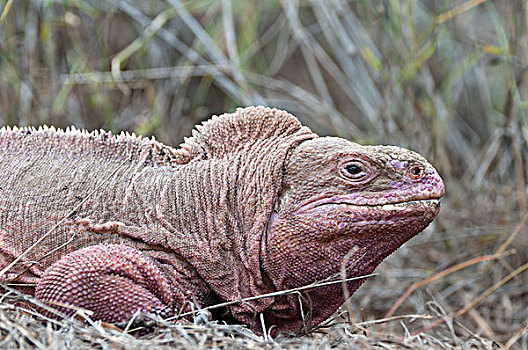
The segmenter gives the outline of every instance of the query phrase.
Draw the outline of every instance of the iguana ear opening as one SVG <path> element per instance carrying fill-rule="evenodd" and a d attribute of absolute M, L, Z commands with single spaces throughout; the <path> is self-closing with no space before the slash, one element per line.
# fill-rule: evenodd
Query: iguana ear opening
<path fill-rule="evenodd" d="M 237 108 L 235 112 L 230 114 L 215 115 L 210 119 L 197 126 L 192 133 L 192 137 L 186 138 L 177 151 L 181 159 L 181 164 L 186 164 L 193 160 L 198 160 L 214 158 L 226 158 L 235 157 L 239 154 L 251 148 L 262 146 L 264 148 L 272 144 L 280 145 L 295 135 L 313 135 L 309 138 L 316 136 L 307 127 L 303 127 L 297 118 L 285 111 L 261 106 Z"/>

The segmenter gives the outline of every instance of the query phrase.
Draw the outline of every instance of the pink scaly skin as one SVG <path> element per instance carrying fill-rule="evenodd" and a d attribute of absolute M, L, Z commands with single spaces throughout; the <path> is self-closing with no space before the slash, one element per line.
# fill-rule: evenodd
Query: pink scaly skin
<path fill-rule="evenodd" d="M 6 280 L 37 286 L 20 288 L 68 315 L 76 313 L 66 305 L 92 310 L 94 318 L 109 322 L 125 322 L 138 310 L 167 317 L 177 314 L 187 300 L 202 307 L 303 286 L 319 281 L 339 278 L 343 264 L 348 278 L 370 274 L 387 256 L 426 227 L 438 213 L 444 185 L 436 170 L 417 153 L 393 146 L 362 146 L 339 138 L 319 137 L 286 112 L 263 107 L 249 107 L 207 121 L 177 150 L 148 139 L 126 135 L 114 136 L 104 132 L 88 133 L 76 130 L 30 129 L 0 131 L 0 267 Z M 260 335 L 263 331 L 255 313 L 263 315 L 266 327 L 273 334 L 306 332 L 328 318 L 345 301 L 342 284 L 333 285 L 301 291 L 302 306 L 297 294 L 257 299 L 212 312 L 215 318 L 245 323 Z M 347 282 L 348 293 L 352 294 L 365 280 Z"/>

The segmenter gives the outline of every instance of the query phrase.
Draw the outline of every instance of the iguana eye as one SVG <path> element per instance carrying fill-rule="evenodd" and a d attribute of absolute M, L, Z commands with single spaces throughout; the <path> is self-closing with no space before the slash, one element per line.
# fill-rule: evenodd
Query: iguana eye
<path fill-rule="evenodd" d="M 354 162 L 349 162 L 344 164 L 342 174 L 348 179 L 354 180 L 357 181 L 362 180 L 369 175 L 368 168 L 365 164 L 362 163 L 357 161 L 352 161 Z"/>
<path fill-rule="evenodd" d="M 351 175 L 358 175 L 363 170 L 358 165 L 352 164 L 353 165 L 348 165 L 346 168 L 347 172 Z"/>

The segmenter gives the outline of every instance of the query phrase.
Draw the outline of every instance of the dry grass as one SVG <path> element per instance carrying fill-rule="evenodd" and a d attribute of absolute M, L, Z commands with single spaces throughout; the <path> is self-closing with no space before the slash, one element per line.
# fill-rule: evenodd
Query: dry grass
<path fill-rule="evenodd" d="M 193 349 L 220 348 L 251 349 L 268 348 L 266 349 L 292 348 L 344 349 L 374 347 L 388 349 L 399 349 L 404 348 L 421 349 L 440 348 L 451 349 L 455 348 L 490 349 L 499 348 L 499 344 L 474 334 L 464 335 L 457 335 L 453 329 L 453 325 L 442 327 L 433 333 L 426 333 L 410 336 L 406 324 L 423 323 L 419 315 L 396 317 L 393 321 L 400 324 L 402 336 L 376 329 L 375 324 L 366 322 L 353 325 L 340 318 L 304 337 L 279 337 L 275 339 L 268 337 L 258 337 L 242 326 L 219 324 L 215 322 L 208 322 L 204 324 L 178 324 L 157 320 L 155 330 L 143 336 L 133 335 L 109 325 L 91 321 L 87 316 L 82 317 L 88 321 L 70 320 L 55 321 L 24 313 L 9 304 L 1 304 L 0 309 L 0 348 L 79 349 L 104 348 L 119 349 L 176 348 Z"/>
<path fill-rule="evenodd" d="M 136 131 L 176 146 L 197 122 L 240 105 L 266 104 L 289 110 L 318 133 L 346 137 L 364 143 L 398 144 L 421 152 L 438 167 L 447 185 L 447 195 L 440 215 L 428 230 L 401 248 L 380 267 L 378 276 L 366 282 L 333 325 L 308 336 L 272 340 L 259 338 L 237 326 L 214 325 L 186 326 L 161 322 L 155 332 L 139 339 L 105 326 L 74 321 L 49 322 L 20 312 L 5 298 L 0 306 L 0 347 L 109 348 L 173 347 L 307 347 L 450 348 L 492 348 L 500 345 L 528 349 L 528 280 L 525 269 L 528 258 L 528 234 L 524 224 L 517 227 L 528 207 L 526 184 L 528 165 L 528 77 L 528 18 L 526 1 L 440 0 L 395 1 L 287 0 L 251 1 L 234 0 L 78 1 L 0 0 L 0 123 L 12 125 L 43 124 Z M 380 324 L 368 324 L 366 336 L 357 327 L 363 307 L 367 322 L 383 319 L 393 309 L 395 315 L 418 315 L 417 319 L 403 318 Z"/>

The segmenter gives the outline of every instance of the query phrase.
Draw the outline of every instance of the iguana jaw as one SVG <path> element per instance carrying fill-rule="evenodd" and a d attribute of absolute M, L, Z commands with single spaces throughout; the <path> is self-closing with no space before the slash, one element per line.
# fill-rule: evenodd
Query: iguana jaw
<path fill-rule="evenodd" d="M 358 204 L 344 196 L 329 198 L 325 198 L 313 201 L 289 214 L 301 221 L 309 221 L 314 220 L 318 223 L 313 227 L 314 231 L 319 231 L 319 234 L 314 235 L 318 240 L 329 243 L 335 240 L 335 244 L 343 244 L 342 239 L 347 237 L 352 240 L 375 236 L 393 237 L 393 245 L 397 247 L 425 228 L 435 217 L 440 209 L 440 199 L 432 198 L 382 204 Z M 273 216 L 272 220 L 277 220 L 278 216 Z"/>

